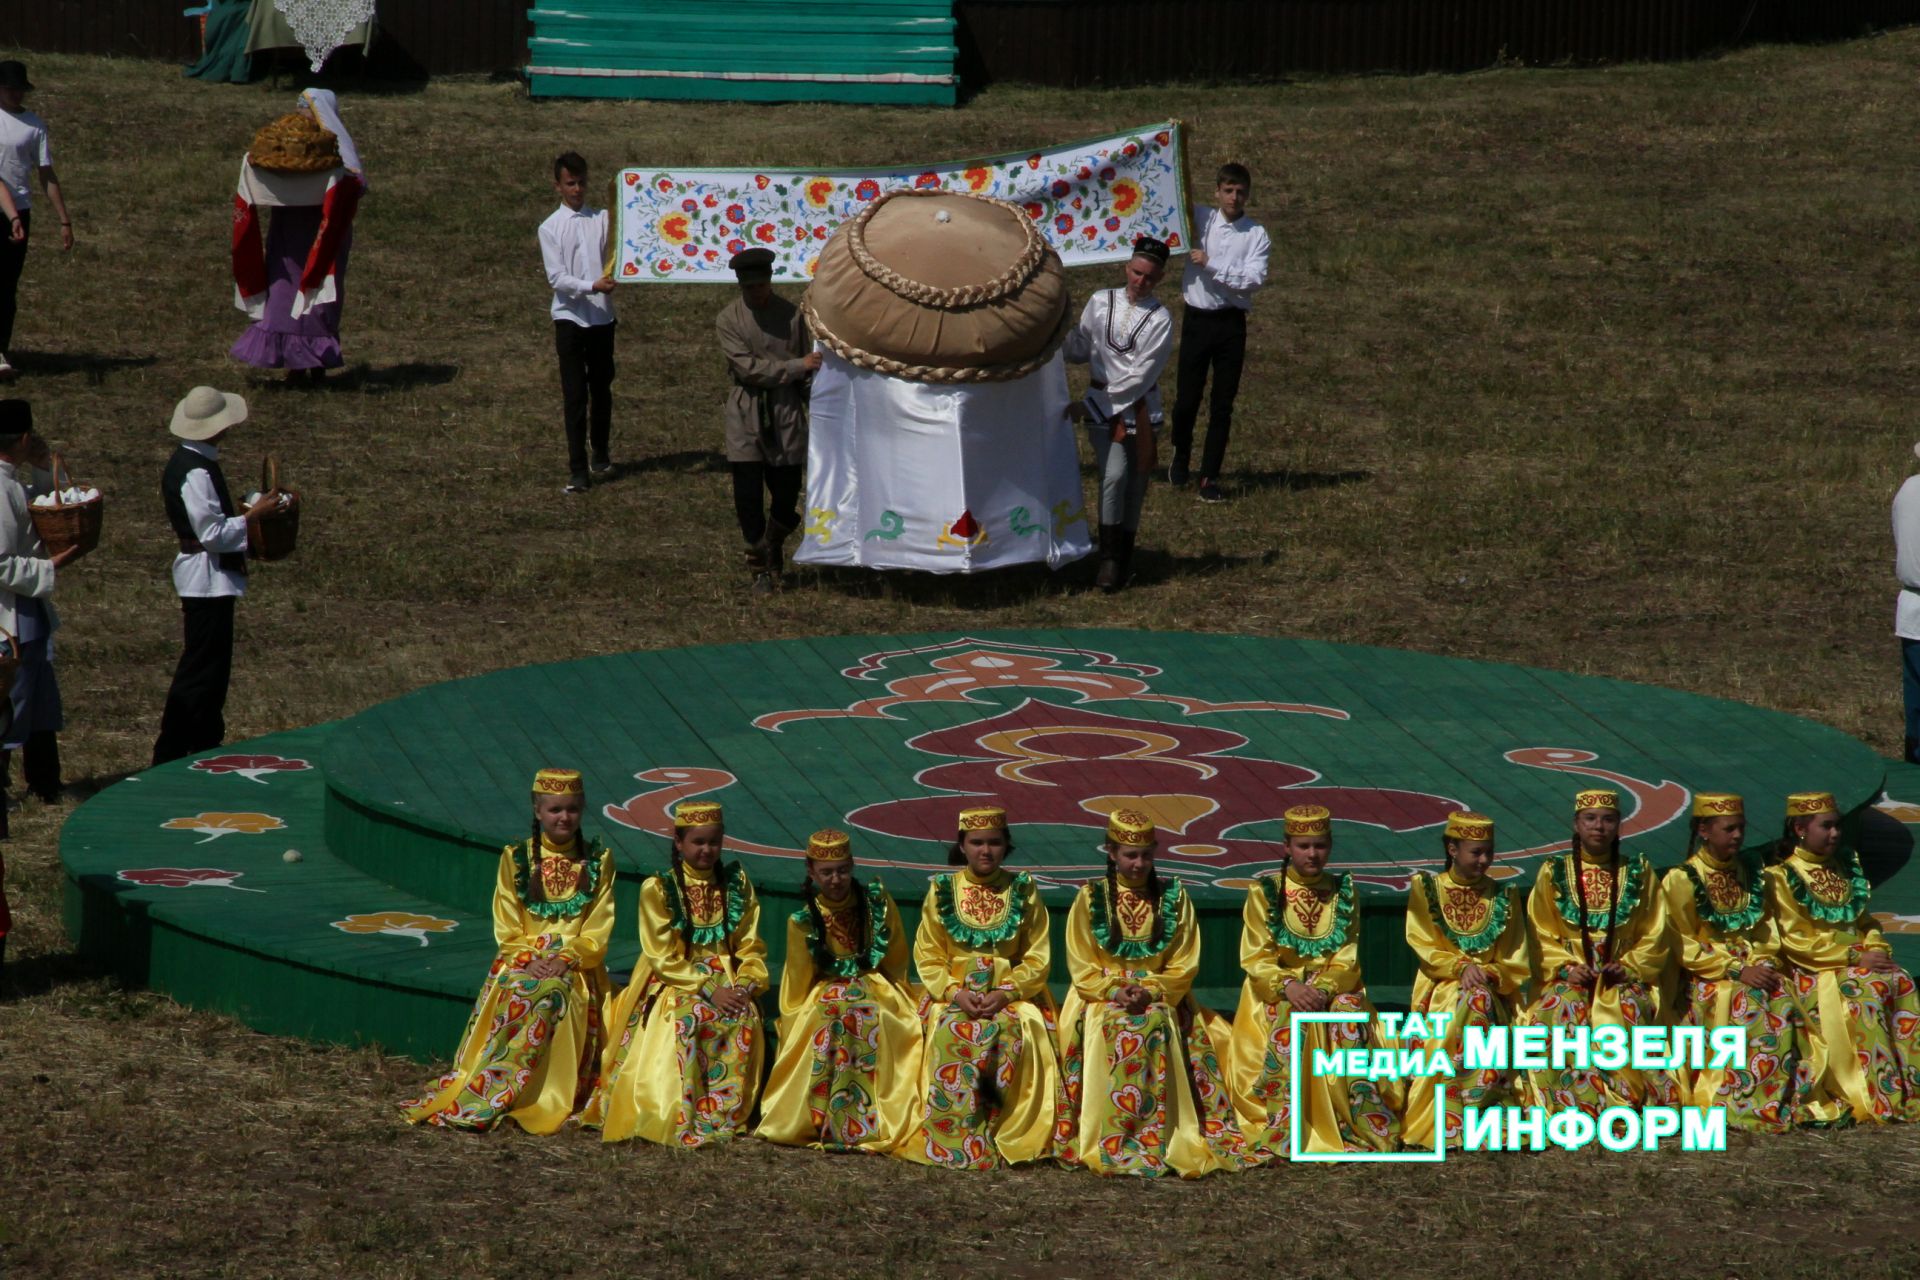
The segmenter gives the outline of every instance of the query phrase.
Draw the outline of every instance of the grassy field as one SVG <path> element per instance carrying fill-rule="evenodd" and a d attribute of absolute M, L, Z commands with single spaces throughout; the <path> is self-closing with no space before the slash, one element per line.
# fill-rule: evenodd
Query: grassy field
<path fill-rule="evenodd" d="M 297 558 L 259 571 L 243 608 L 229 729 L 235 738 L 344 715 L 425 683 L 525 662 L 682 643 L 971 625 L 1195 627 L 1393 645 L 1669 684 L 1808 715 L 1896 752 L 1900 736 L 1887 501 L 1913 463 L 1920 143 L 1910 121 L 1920 30 L 1828 48 L 1751 50 L 1708 64 L 1095 93 L 992 89 L 958 111 L 530 102 L 512 85 L 450 80 L 419 91 L 340 85 L 372 183 L 354 247 L 344 338 L 352 370 L 326 392 L 281 391 L 225 359 L 241 329 L 225 267 L 230 184 L 251 131 L 291 106 L 293 90 L 199 85 L 164 65 L 31 56 L 80 244 L 65 258 L 43 233 L 29 259 L 13 358 L 45 432 L 110 499 L 107 540 L 60 584 L 68 773 L 80 793 L 146 762 L 179 636 L 157 482 L 172 402 L 200 381 L 248 393 L 255 413 L 228 448 L 228 473 L 244 478 L 270 448 L 309 502 Z M 28 802 L 7 852 L 16 997 L 0 1006 L 0 1274 L 431 1275 L 463 1274 L 912 1275 L 1290 1272 L 1363 1275 L 1412 1262 L 1445 1274 L 1911 1275 L 1920 1265 L 1909 1209 L 1920 1184 L 1920 1133 L 1878 1131 L 1737 1142 L 1725 1156 L 1481 1158 L 1422 1172 L 1285 1169 L 1189 1186 L 1116 1186 L 1050 1169 L 970 1178 L 747 1145 L 699 1156 L 507 1135 L 478 1140 L 404 1130 L 390 1109 L 421 1077 L 408 1062 L 267 1039 L 77 971 L 58 923 L 57 809 Z M 970 581 L 805 575 L 772 599 L 745 592 L 719 449 L 723 369 L 708 336 L 723 293 L 690 287 L 623 290 L 614 483 L 566 502 L 557 383 L 533 229 L 554 203 L 544 170 L 556 150 L 578 147 L 604 173 L 623 162 L 846 165 L 997 151 L 1169 117 L 1194 124 L 1196 174 L 1229 157 L 1249 163 L 1277 254 L 1255 321 L 1223 508 L 1157 487 L 1149 495 L 1138 588 L 1114 599 L 1084 589 L 1091 571 Z"/>

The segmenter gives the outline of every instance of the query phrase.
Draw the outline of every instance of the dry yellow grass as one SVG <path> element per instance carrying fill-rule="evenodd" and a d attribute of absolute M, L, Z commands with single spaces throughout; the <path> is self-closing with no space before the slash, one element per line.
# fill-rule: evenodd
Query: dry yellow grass
<path fill-rule="evenodd" d="M 245 606 L 230 723 L 235 738 L 339 716 L 425 683 L 534 659 L 743 638 L 978 625 L 1209 628 L 1397 645 L 1673 684 L 1818 717 L 1894 751 L 1899 737 L 1886 502 L 1911 461 L 1919 144 L 1908 119 L 1920 32 L 1819 49 L 1757 49 L 1702 65 L 1081 94 L 994 89 L 958 112 L 528 102 L 513 86 L 454 80 L 417 92 L 341 86 L 372 179 L 347 286 L 348 378 L 316 395 L 257 385 L 223 358 L 243 322 L 227 303 L 226 210 L 240 151 L 292 92 L 200 85 L 160 65 L 32 57 L 81 238 L 69 260 L 40 243 L 29 260 L 15 357 L 45 429 L 110 497 L 108 540 L 60 585 L 70 777 L 97 781 L 144 764 L 178 639 L 157 486 L 170 404 L 197 381 L 248 390 L 256 415 L 229 451 L 238 476 L 271 447 L 309 501 L 298 558 L 262 571 Z M 1284 1169 L 1192 1186 L 1117 1186 L 1048 1169 L 972 1178 L 746 1146 L 701 1156 L 506 1135 L 476 1141 L 402 1129 L 390 1105 L 420 1081 L 409 1063 L 267 1039 L 74 972 L 58 923 L 57 813 L 30 804 L 7 851 L 21 997 L 0 1007 L 0 1273 L 25 1275 L 880 1274 L 1373 1273 L 1387 1267 L 1465 1274 L 1907 1275 L 1920 1261 L 1907 1227 L 1920 1139 L 1905 1129 L 1738 1142 L 1726 1156 L 1485 1158 L 1422 1172 Z M 721 294 L 687 287 L 623 292 L 616 484 L 563 503 L 557 389 L 532 230 L 552 204 L 544 167 L 560 147 L 580 147 L 603 174 L 626 161 L 849 164 L 994 151 L 1174 115 L 1194 122 L 1197 169 L 1244 159 L 1279 251 L 1257 318 L 1224 509 L 1153 490 L 1138 588 L 1114 600 L 1033 574 L 972 582 L 810 576 L 771 601 L 743 593 L 717 445 L 722 369 L 706 335 Z"/>

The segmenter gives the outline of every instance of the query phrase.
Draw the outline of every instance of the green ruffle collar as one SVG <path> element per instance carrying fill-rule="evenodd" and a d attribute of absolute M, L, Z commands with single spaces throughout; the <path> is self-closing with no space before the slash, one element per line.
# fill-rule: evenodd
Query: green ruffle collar
<path fill-rule="evenodd" d="M 1613 909 L 1613 920 L 1616 924 L 1629 918 L 1637 906 L 1651 875 L 1651 868 L 1644 854 L 1621 858 L 1625 883 L 1619 888 L 1617 903 Z M 1570 864 L 1579 858 L 1577 852 L 1554 857 L 1549 865 L 1555 892 L 1555 907 L 1566 923 L 1577 928 L 1581 925 L 1581 914 L 1577 898 L 1569 876 Z M 1609 912 L 1607 903 L 1587 910 L 1585 924 L 1588 929 L 1603 929 L 1609 926 Z"/>
<path fill-rule="evenodd" d="M 1813 893 L 1803 874 L 1796 868 L 1788 866 L 1786 878 L 1791 892 L 1798 903 L 1816 920 L 1833 925 L 1852 925 L 1865 910 L 1871 900 L 1871 886 L 1864 874 L 1856 854 L 1850 853 L 1844 866 L 1834 868 L 1847 876 L 1850 882 L 1849 899 L 1843 904 L 1829 904 Z M 1796 847 L 1796 854 L 1804 851 Z"/>
<path fill-rule="evenodd" d="M 876 878 L 867 885 L 866 899 L 869 944 L 864 952 L 842 956 L 834 954 L 821 928 L 816 927 L 813 912 L 804 906 L 795 911 L 791 918 L 802 930 L 816 969 L 820 972 L 837 978 L 852 979 L 866 972 L 878 970 L 891 945 L 888 907 L 890 899 L 880 881 Z M 822 904 L 822 914 L 828 909 Z"/>
<path fill-rule="evenodd" d="M 513 858 L 514 884 L 517 897 L 528 912 L 544 920 L 571 918 L 580 914 L 591 902 L 597 890 L 601 873 L 600 864 L 605 851 L 596 848 L 582 838 L 584 870 L 573 895 L 561 900 L 534 899 L 528 896 L 537 836 L 521 844 L 509 846 Z"/>
<path fill-rule="evenodd" d="M 1178 920 L 1180 904 L 1184 896 L 1184 886 L 1176 877 L 1165 877 L 1166 884 L 1161 893 L 1159 908 L 1160 925 L 1158 942 L 1152 936 L 1142 939 L 1117 938 L 1113 936 L 1110 891 L 1103 881 L 1088 886 L 1088 906 L 1090 927 L 1097 945 L 1109 955 L 1122 960 L 1147 959 L 1164 951 L 1173 941 Z"/>
<path fill-rule="evenodd" d="M 670 870 L 655 876 L 662 885 L 670 915 L 669 928 L 674 932 L 689 936 L 693 944 L 709 946 L 724 942 L 732 936 L 744 915 L 750 891 L 750 883 L 742 866 L 721 861 L 715 868 L 714 881 L 727 884 L 728 891 L 724 919 L 709 925 L 693 924 L 690 935 L 686 935 L 688 915 L 676 878 Z"/>
<path fill-rule="evenodd" d="M 1455 930 L 1447 921 L 1436 887 L 1437 875 L 1422 874 L 1420 878 L 1424 889 L 1431 917 L 1449 939 L 1464 953 L 1476 953 L 1492 947 L 1505 930 L 1511 911 L 1511 896 L 1496 884 L 1491 902 L 1488 922 L 1477 933 L 1463 934 Z"/>
<path fill-rule="evenodd" d="M 1739 933 L 1760 922 L 1765 915 L 1765 903 L 1758 864 L 1744 855 L 1736 856 L 1732 869 L 1735 879 L 1741 882 L 1745 893 L 1744 903 L 1739 907 L 1723 911 L 1714 907 L 1704 879 L 1695 866 L 1692 857 L 1679 865 L 1692 885 L 1697 916 L 1704 922 L 1722 933 Z"/>
<path fill-rule="evenodd" d="M 1033 882 L 1027 872 L 1016 873 L 1007 891 L 1009 895 L 1006 915 L 998 925 L 987 927 L 972 926 L 963 921 L 958 914 L 955 899 L 955 881 L 965 871 L 955 871 L 937 877 L 934 882 L 937 914 L 942 925 L 957 944 L 976 950 L 990 949 L 1014 937 L 1024 923 L 1027 898 Z"/>
<path fill-rule="evenodd" d="M 1287 925 L 1284 900 L 1280 891 L 1280 879 L 1276 876 L 1263 876 L 1261 883 L 1267 899 L 1270 925 L 1277 942 L 1310 959 L 1317 959 L 1335 953 L 1346 944 L 1355 915 L 1356 893 L 1351 876 L 1335 873 L 1333 877 L 1337 883 L 1334 904 L 1334 919 L 1330 933 L 1318 938 L 1310 938 L 1296 933 Z"/>

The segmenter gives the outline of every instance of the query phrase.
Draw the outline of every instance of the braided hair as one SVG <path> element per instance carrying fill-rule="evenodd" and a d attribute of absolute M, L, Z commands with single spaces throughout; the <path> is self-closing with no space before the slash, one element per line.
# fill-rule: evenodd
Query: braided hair
<path fill-rule="evenodd" d="M 864 967 L 872 942 L 867 893 L 855 875 L 850 880 L 853 911 L 855 916 L 857 944 L 855 953 Z M 817 952 L 823 958 L 830 955 L 826 923 L 818 904 L 819 887 L 813 877 L 809 866 L 801 887 L 801 896 L 811 919 Z"/>
<path fill-rule="evenodd" d="M 1577 827 L 1573 833 L 1570 871 L 1574 881 L 1580 924 L 1583 956 L 1587 967 L 1593 970 L 1595 957 L 1588 923 L 1584 879 L 1580 864 L 1581 843 Z M 1603 945 L 1610 960 L 1612 956 L 1612 945 L 1617 919 L 1620 883 L 1625 873 L 1625 867 L 1620 858 L 1620 842 L 1617 833 L 1611 841 L 1609 857 L 1615 863 L 1610 880 L 1607 927 Z"/>
<path fill-rule="evenodd" d="M 1784 819 L 1782 835 L 1770 853 L 1769 862 L 1776 865 L 1787 861 L 1800 843 L 1800 833 L 1796 828 L 1793 818 Z"/>
<path fill-rule="evenodd" d="M 680 842 L 689 827 L 676 825 L 674 838 L 671 847 L 671 871 L 679 894 L 682 921 L 681 926 L 682 952 L 683 958 L 691 958 L 694 942 L 694 910 L 688 890 Z M 723 872 L 724 863 L 716 861 L 714 881 L 719 885 L 721 895 L 720 918 L 723 926 L 730 912 L 730 887 Z M 735 946 L 731 930 L 726 930 L 725 937 L 727 954 L 730 961 L 735 959 Z"/>
<path fill-rule="evenodd" d="M 1153 930 L 1150 941 L 1157 948 L 1164 939 L 1164 924 L 1160 910 L 1166 883 L 1158 876 L 1156 866 L 1150 860 L 1148 876 L 1145 888 L 1151 904 Z M 1118 922 L 1118 893 L 1117 864 L 1109 851 L 1105 871 L 1108 920 Z"/>

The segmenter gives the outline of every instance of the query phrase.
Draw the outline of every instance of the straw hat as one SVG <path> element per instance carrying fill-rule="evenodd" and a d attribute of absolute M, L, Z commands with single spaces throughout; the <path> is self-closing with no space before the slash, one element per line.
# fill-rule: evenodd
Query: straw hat
<path fill-rule="evenodd" d="M 238 394 L 224 393 L 207 386 L 196 386 L 177 405 L 169 429 L 178 438 L 204 442 L 247 419 L 246 401 Z"/>
<path fill-rule="evenodd" d="M 1072 321 L 1062 262 L 1022 208 L 997 199 L 961 192 L 900 190 L 875 198 L 856 219 L 842 225 L 824 248 L 804 304 L 811 332 L 832 352 L 856 366 L 911 381 L 942 383 L 1012 381 L 1042 368 L 1062 344 Z"/>

